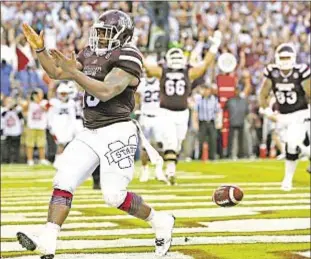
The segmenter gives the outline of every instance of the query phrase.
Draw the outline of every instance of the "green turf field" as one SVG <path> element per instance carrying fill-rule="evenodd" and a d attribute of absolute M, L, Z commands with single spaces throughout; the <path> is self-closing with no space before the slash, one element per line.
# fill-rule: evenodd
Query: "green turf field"
<path fill-rule="evenodd" d="M 206 163 L 196 162 L 178 164 L 178 185 L 171 187 L 150 179 L 149 183 L 141 183 L 136 179 L 130 184 L 130 189 L 142 195 L 146 201 L 158 210 L 171 212 L 177 217 L 172 249 L 165 258 L 176 259 L 292 259 L 310 258 L 310 175 L 305 172 L 308 162 L 301 162 L 295 175 L 294 188 L 291 192 L 284 192 L 279 189 L 283 174 L 284 162 L 267 160 L 263 161 L 247 161 Z M 107 207 L 102 200 L 101 192 L 92 189 L 92 183 L 89 179 L 75 194 L 71 213 L 63 227 L 59 240 L 56 259 L 153 259 L 153 232 L 145 222 L 135 219 L 115 209 Z M 15 240 L 15 233 L 20 230 L 38 232 L 46 219 L 47 209 L 52 189 L 52 179 L 55 172 L 51 167 L 36 166 L 32 168 L 23 165 L 1 166 L 1 253 L 3 258 L 21 258 L 25 259 L 40 258 L 35 253 L 24 251 Z M 212 191 L 222 183 L 238 184 L 244 191 L 244 199 L 238 206 L 231 208 L 219 208 L 211 200 Z"/>

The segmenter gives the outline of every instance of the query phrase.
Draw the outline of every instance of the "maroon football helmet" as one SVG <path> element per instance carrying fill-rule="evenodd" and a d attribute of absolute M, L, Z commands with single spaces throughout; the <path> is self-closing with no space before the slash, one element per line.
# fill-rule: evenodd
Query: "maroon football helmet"
<path fill-rule="evenodd" d="M 133 36 L 134 26 L 130 16 L 123 12 L 118 10 L 111 10 L 103 13 L 92 26 L 89 39 L 89 45 L 92 51 L 93 51 L 98 55 L 102 55 L 127 43 L 130 42 Z"/>

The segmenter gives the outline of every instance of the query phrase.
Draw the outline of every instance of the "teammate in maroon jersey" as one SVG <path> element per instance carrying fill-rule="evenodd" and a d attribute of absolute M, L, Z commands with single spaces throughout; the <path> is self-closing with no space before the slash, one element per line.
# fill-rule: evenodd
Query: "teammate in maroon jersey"
<path fill-rule="evenodd" d="M 205 56 L 203 62 L 195 66 L 190 67 L 187 62 L 182 50 L 177 48 L 173 48 L 168 51 L 166 55 L 166 62 L 161 66 L 157 64 L 156 65 L 144 63 L 148 76 L 153 76 L 160 79 L 160 116 L 162 116 L 161 120 L 165 128 L 162 133 L 162 137 L 164 154 L 164 159 L 166 163 L 166 173 L 171 185 L 175 184 L 175 180 L 176 165 L 179 152 L 180 152 L 182 143 L 185 138 L 187 132 L 189 116 L 188 103 L 188 98 L 191 93 L 191 82 L 202 76 L 215 58 L 216 54 L 221 43 L 221 38 L 222 36 L 220 31 L 216 31 L 211 39 L 212 44 L 209 50 Z"/>
<path fill-rule="evenodd" d="M 277 122 L 286 129 L 285 138 L 286 145 L 285 172 L 283 181 L 281 186 L 281 190 L 288 191 L 292 190 L 292 182 L 300 153 L 310 157 L 310 145 L 306 146 L 304 142 L 307 134 L 310 138 L 310 109 L 307 104 L 310 103 L 311 91 L 310 81 L 311 79 L 311 69 L 305 64 L 296 64 L 296 58 L 297 54 L 294 45 L 289 43 L 283 43 L 276 48 L 275 59 L 275 64 L 270 64 L 265 68 L 264 73 L 265 79 L 260 94 L 260 105 L 264 115 L 269 116 L 273 113 L 268 103 L 269 95 L 271 91 L 274 93 L 279 110 L 279 114 L 276 118 Z"/>
<path fill-rule="evenodd" d="M 50 203 L 47 223 L 43 231 L 38 237 L 20 232 L 16 234 L 20 244 L 28 250 L 38 250 L 42 254 L 41 259 L 54 258 L 56 247 L 56 241 L 61 227 L 69 213 L 75 189 L 89 177 L 96 167 L 100 164 L 100 182 L 105 202 L 110 205 L 148 222 L 155 231 L 156 237 L 155 242 L 157 255 L 164 256 L 169 250 L 175 218 L 167 213 L 157 212 L 145 203 L 140 196 L 132 192 L 127 191 L 127 187 L 133 177 L 134 169 L 134 156 L 138 142 L 137 126 L 130 120 L 130 114 L 134 107 L 134 94 L 140 81 L 142 69 L 142 56 L 139 50 L 131 44 L 134 27 L 130 17 L 122 11 L 112 10 L 102 14 L 92 27 L 89 40 L 89 45 L 79 53 L 77 59 L 73 53 L 70 59 L 57 50 L 50 50 L 50 54 L 45 48 L 42 31 L 38 36 L 28 24 L 23 26 L 24 33 L 31 46 L 37 52 L 38 58 L 42 66 L 51 78 L 67 80 L 73 80 L 85 89 L 84 106 L 85 129 L 67 146 L 59 160 L 59 165 L 54 181 L 54 189 Z"/>

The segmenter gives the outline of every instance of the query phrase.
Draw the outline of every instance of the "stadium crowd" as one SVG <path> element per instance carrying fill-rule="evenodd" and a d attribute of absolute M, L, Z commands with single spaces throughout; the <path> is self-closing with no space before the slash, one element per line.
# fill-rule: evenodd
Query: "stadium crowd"
<path fill-rule="evenodd" d="M 74 50 L 77 54 L 88 42 L 88 33 L 94 19 L 105 10 L 118 9 L 130 13 L 135 23 L 135 42 L 144 55 L 157 54 L 159 60 L 169 46 L 181 47 L 189 59 L 189 63 L 200 62 L 209 45 L 208 39 L 217 28 L 223 33 L 224 38 L 219 53 L 230 52 L 236 57 L 238 64 L 235 72 L 239 79 L 236 99 L 226 106 L 228 110 L 246 106 L 238 124 L 233 127 L 239 130 L 239 146 L 239 151 L 229 145 L 229 154 L 223 154 L 220 135 L 221 126 L 215 127 L 215 131 L 212 135 L 216 142 L 209 147 L 215 145 L 215 154 L 210 155 L 211 160 L 221 157 L 250 157 L 259 155 L 259 145 L 267 139 L 263 135 L 263 121 L 258 111 L 257 95 L 262 79 L 264 66 L 273 61 L 275 48 L 282 42 L 291 42 L 295 44 L 298 55 L 298 62 L 310 64 L 311 29 L 310 24 L 310 2 L 185 2 L 115 2 L 111 1 L 101 2 L 12 2 L 8 1 L 1 4 L 1 114 L 4 121 L 1 125 L 1 147 L 7 149 L 1 154 L 7 154 L 2 158 L 2 162 L 25 162 L 25 145 L 27 141 L 27 117 L 27 105 L 32 91 L 39 88 L 43 91 L 45 100 L 55 96 L 55 91 L 60 82 L 51 80 L 41 68 L 35 54 L 31 49 L 22 33 L 21 24 L 27 22 L 38 32 L 44 30 L 46 48 L 56 48 L 68 55 Z M 201 159 L 201 141 L 198 141 L 198 130 L 192 118 L 189 122 L 189 130 L 184 146 L 182 155 L 184 159 Z M 192 83 L 209 89 L 206 94 L 217 96 L 217 89 L 215 77 L 220 72 L 216 62 L 200 80 Z M 55 154 L 55 143 L 45 127 L 47 134 L 47 145 L 43 145 L 48 159 L 52 161 Z M 197 90 L 190 101 L 190 108 L 193 112 L 199 104 L 196 96 L 201 93 Z M 13 124 L 13 120 L 18 121 L 18 126 L 13 132 L 7 129 Z M 39 148 L 38 155 L 43 164 L 46 160 Z"/>

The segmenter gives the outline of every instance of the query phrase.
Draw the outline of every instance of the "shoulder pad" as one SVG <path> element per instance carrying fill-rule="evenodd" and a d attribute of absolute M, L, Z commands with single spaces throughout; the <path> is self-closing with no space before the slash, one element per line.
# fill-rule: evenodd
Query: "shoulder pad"
<path fill-rule="evenodd" d="M 308 66 L 307 64 L 296 64 L 294 67 L 294 68 L 299 70 L 300 74 L 301 73 L 307 70 Z"/>
<path fill-rule="evenodd" d="M 120 50 L 119 56 L 118 57 L 115 63 L 115 66 L 133 75 L 139 79 L 140 79 L 142 73 L 143 61 L 143 56 L 139 50 L 134 46 L 130 44 L 125 44 Z"/>

